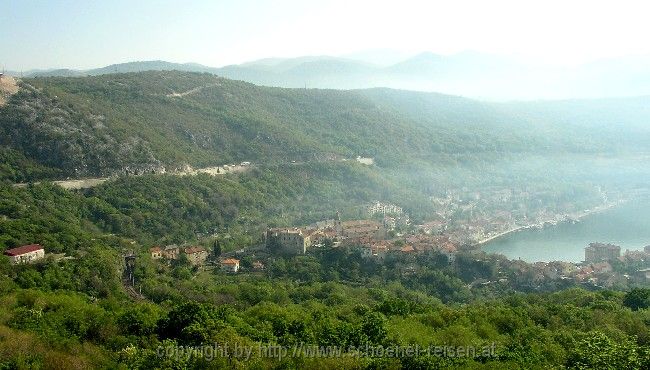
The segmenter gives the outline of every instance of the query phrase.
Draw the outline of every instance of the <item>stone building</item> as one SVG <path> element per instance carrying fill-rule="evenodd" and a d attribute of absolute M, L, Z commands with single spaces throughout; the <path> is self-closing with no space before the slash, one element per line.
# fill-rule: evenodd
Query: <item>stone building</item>
<path fill-rule="evenodd" d="M 305 230 L 298 228 L 275 228 L 267 230 L 266 237 L 266 244 L 267 248 L 272 249 L 275 247 L 279 247 L 282 252 L 294 254 L 305 254 L 307 250 L 311 245 L 310 233 Z"/>
<path fill-rule="evenodd" d="M 209 253 L 203 248 L 198 246 L 193 246 L 185 249 L 184 252 L 186 255 L 189 262 L 194 266 L 202 266 L 205 262 Z"/>
<path fill-rule="evenodd" d="M 163 252 L 162 248 L 158 246 L 155 246 L 149 249 L 150 253 L 152 259 L 161 259 L 163 256 Z"/>
<path fill-rule="evenodd" d="M 10 262 L 13 264 L 30 263 L 44 258 L 45 254 L 42 246 L 38 244 L 32 244 L 6 250 L 3 254 L 10 258 Z"/>
<path fill-rule="evenodd" d="M 176 245 L 167 245 L 162 251 L 162 256 L 167 259 L 172 260 L 178 259 L 178 258 L 180 254 L 180 248 Z"/>
<path fill-rule="evenodd" d="M 620 257 L 620 247 L 612 244 L 596 243 L 590 243 L 585 249 L 585 262 L 596 262 L 607 261 L 616 259 Z"/>
<path fill-rule="evenodd" d="M 341 234 L 344 244 L 348 245 L 357 244 L 366 244 L 377 240 L 381 240 L 385 238 L 385 230 L 380 222 L 372 220 L 356 220 L 352 221 L 345 221 L 341 223 Z"/>

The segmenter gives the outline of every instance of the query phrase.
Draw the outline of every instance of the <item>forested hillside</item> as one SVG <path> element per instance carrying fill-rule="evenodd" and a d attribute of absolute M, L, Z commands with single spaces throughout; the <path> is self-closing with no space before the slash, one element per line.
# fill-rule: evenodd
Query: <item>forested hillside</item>
<path fill-rule="evenodd" d="M 86 192 L 113 206 L 97 205 L 105 229 L 141 240 L 189 240 L 225 229 L 238 228 L 237 234 L 269 224 L 293 225 L 330 217 L 337 210 L 354 214 L 354 208 L 374 200 L 392 201 L 404 207 L 417 221 L 433 216 L 428 197 L 461 188 L 468 191 L 497 186 L 550 195 L 549 202 L 574 202 L 586 206 L 597 202 L 596 186 L 619 190 L 642 185 L 649 177 L 643 162 L 647 150 L 646 99 L 623 99 L 619 105 L 608 100 L 493 104 L 447 95 L 380 89 L 349 91 L 260 87 L 200 73 L 170 71 L 115 74 L 76 78 L 34 78 L 21 81 L 21 89 L 0 108 L 0 179 L 9 182 L 32 182 L 37 180 L 132 174 L 152 174 L 190 166 L 197 167 L 252 161 L 253 172 L 226 178 L 125 177 Z M 347 162 L 357 156 L 374 157 L 375 165 L 367 166 Z M 168 217 L 181 204 L 194 210 L 185 217 Z M 177 197 L 178 203 L 159 201 Z M 234 223 L 235 214 L 245 217 Z M 130 199 L 141 199 L 137 206 Z M 606 129 L 617 122 L 616 129 Z"/>
<path fill-rule="evenodd" d="M 472 161 L 506 156 L 512 153 L 575 153 L 619 150 L 624 143 L 586 125 L 573 125 L 573 116 L 563 111 L 564 103 L 548 103 L 555 108 L 552 115 L 534 105 L 496 105 L 451 96 L 380 89 L 352 91 L 268 88 L 197 73 L 167 71 L 117 74 L 77 78 L 41 78 L 23 79 L 20 90 L 0 110 L 0 142 L 4 155 L 12 156 L 2 172 L 3 178 L 13 180 L 60 176 L 96 176 L 123 173 L 145 173 L 177 168 L 187 165 L 204 166 L 246 161 L 262 164 L 320 160 L 363 156 L 374 157 L 380 167 L 398 167 L 413 162 L 424 162 L 434 167 L 459 157 Z M 618 137 L 639 132 L 626 129 L 631 123 L 635 128 L 648 114 L 635 108 L 644 103 L 640 100 L 629 102 L 625 123 L 618 131 Z M 52 171 L 32 170 L 25 172 L 24 167 L 10 164 L 23 157 Z M 638 145 L 644 143 L 644 136 L 633 141 Z M 598 106 L 597 101 L 585 103 Z"/>
<path fill-rule="evenodd" d="M 245 242 L 237 233 L 242 227 L 255 236 L 252 225 L 274 216 L 279 222 L 300 210 L 321 217 L 319 210 L 327 209 L 326 200 L 347 201 L 345 187 L 366 185 L 369 197 L 388 184 L 374 184 L 338 168 L 296 169 L 294 176 L 263 173 L 219 180 L 208 177 L 145 176 L 118 180 L 81 195 L 50 185 L 36 185 L 22 189 L 0 186 L 0 234 L 4 245 L 16 245 L 38 240 L 52 253 L 66 253 L 69 258 L 56 260 L 53 255 L 38 264 L 10 266 L 5 258 L 0 264 L 0 366 L 8 368 L 80 369 L 109 367 L 143 369 L 157 367 L 206 368 L 245 367 L 263 368 L 424 368 L 598 368 L 607 367 L 641 369 L 648 367 L 650 289 L 636 289 L 627 293 L 607 290 L 593 292 L 550 284 L 541 292 L 532 293 L 526 283 L 535 277 L 521 273 L 522 263 L 511 264 L 502 257 L 475 253 L 459 254 L 453 265 L 433 256 L 425 260 L 416 274 L 404 273 L 413 261 L 408 256 L 391 259 L 385 265 L 363 259 L 358 250 L 326 247 L 308 256 L 278 257 L 271 259 L 265 271 L 228 275 L 216 269 L 198 270 L 182 260 L 169 264 L 151 259 L 148 250 L 153 235 L 166 235 L 165 243 L 180 240 L 196 231 L 228 230 L 230 238 L 222 240 L 224 246 L 242 246 Z M 124 268 L 122 253 L 137 253 L 135 278 L 144 298 L 135 299 L 127 294 L 121 275 Z M 207 346 L 235 346 L 255 348 L 251 357 L 220 352 L 203 352 Z M 494 285 L 468 284 L 478 278 L 501 276 L 497 271 L 503 271 L 512 283 Z M 331 171 L 341 174 L 329 184 L 304 181 L 304 174 L 332 175 Z M 382 356 L 371 351 L 389 348 L 416 348 L 420 353 Z M 280 345 L 292 352 L 283 357 L 258 352 L 258 346 Z M 336 351 L 314 356 L 302 350 L 318 346 Z M 447 345 L 445 356 L 430 351 L 439 345 Z M 474 355 L 456 353 L 460 348 L 476 350 Z M 314 197 L 312 186 L 320 189 L 321 197 Z M 268 207 L 279 201 L 286 209 Z"/>
<path fill-rule="evenodd" d="M 102 175 L 118 172 L 146 172 L 162 167 L 172 168 L 187 164 L 197 166 L 221 164 L 245 160 L 266 163 L 312 160 L 329 156 L 379 155 L 388 158 L 399 155 L 428 154 L 427 133 L 412 127 L 399 116 L 386 114 L 373 104 L 354 93 L 333 91 L 290 90 L 256 87 L 252 85 L 218 78 L 211 75 L 174 72 L 148 72 L 137 74 L 114 75 L 74 79 L 60 78 L 25 80 L 22 88 L 3 109 L 2 143 L 49 167 L 59 167 L 65 174 L 77 176 Z M 397 143 L 395 148 L 388 147 L 385 154 L 380 151 L 389 142 Z"/>
<path fill-rule="evenodd" d="M 0 368 L 132 368 L 301 368 L 414 369 L 459 368 L 648 368 L 650 290 L 638 288 L 625 293 L 619 281 L 608 290 L 563 279 L 539 279 L 532 265 L 460 246 L 452 262 L 441 252 L 419 257 L 399 252 L 380 262 L 362 257 L 358 247 L 342 248 L 327 242 L 304 256 L 273 255 L 261 245 L 266 227 L 304 225 L 334 217 L 338 211 L 344 219 L 370 218 L 364 206 L 378 200 L 403 207 L 414 224 L 437 218 L 434 198 L 460 203 L 452 216 L 460 220 L 513 208 L 523 215 L 588 209 L 602 202 L 601 186 L 618 191 L 647 184 L 642 100 L 630 101 L 616 136 L 601 128 L 598 114 L 591 123 L 589 103 L 565 102 L 519 104 L 489 104 L 456 97 L 381 89 L 353 91 L 265 88 L 204 74 L 180 72 L 147 72 L 76 78 L 38 78 L 22 80 L 21 89 L 0 108 L 0 250 L 40 242 L 48 256 L 34 264 L 10 265 L 7 258 L 0 259 Z M 185 256 L 172 261 L 152 259 L 151 246 L 173 244 L 203 246 L 211 257 L 203 267 L 193 266 Z M 202 352 L 206 345 L 258 348 L 272 344 L 301 350 L 283 358 L 257 353 L 250 357 Z M 434 348 L 442 343 L 452 351 L 479 348 L 478 356 L 437 355 L 430 352 L 389 357 L 370 354 L 368 348 Z M 243 162 L 254 162 L 242 172 L 214 175 L 162 174 L 163 170 Z M 92 189 L 69 191 L 40 179 L 116 175 Z M 526 194 L 510 202 L 473 195 L 482 189 Z M 220 271 L 218 260 L 228 256 L 241 258 L 242 271 L 235 275 Z M 301 349 L 324 346 L 340 352 L 315 358 Z M 479 206 L 466 211 L 461 192 Z M 375 164 L 362 164 L 353 159 L 359 156 L 374 157 Z M 128 274 L 127 261 L 136 261 Z"/>

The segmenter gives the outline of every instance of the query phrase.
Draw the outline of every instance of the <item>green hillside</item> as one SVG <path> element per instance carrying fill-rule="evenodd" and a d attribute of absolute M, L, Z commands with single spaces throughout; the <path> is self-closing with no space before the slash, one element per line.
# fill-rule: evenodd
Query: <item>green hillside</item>
<path fill-rule="evenodd" d="M 491 104 L 450 96 L 381 89 L 350 91 L 266 88 L 204 74 L 180 72 L 149 72 L 74 78 L 23 79 L 21 88 L 0 111 L 0 250 L 39 242 L 49 254 L 42 262 L 12 266 L 6 258 L 0 259 L 0 369 L 173 368 L 359 368 L 604 368 L 648 369 L 650 290 L 617 283 L 609 291 L 569 280 L 538 280 L 532 265 L 460 246 L 453 263 L 440 253 L 419 257 L 397 254 L 382 263 L 363 258 L 359 249 L 324 246 L 304 256 L 270 256 L 259 247 L 266 227 L 302 225 L 334 217 L 338 210 L 344 219 L 367 218 L 363 205 L 378 200 L 402 206 L 415 224 L 437 217 L 433 199 L 506 189 L 533 196 L 509 201 L 455 198 L 460 205 L 452 217 L 460 220 L 509 209 L 527 214 L 589 209 L 602 203 L 601 187 L 615 192 L 646 185 L 650 179 L 646 166 L 643 99 L 629 100 L 615 135 L 603 125 L 606 120 L 616 120 L 616 108 L 601 101 Z M 214 356 L 194 351 L 167 353 L 212 343 L 242 346 L 328 346 L 341 349 L 343 355 L 319 358 L 301 352 L 291 358 Z M 169 263 L 152 259 L 149 247 L 172 244 L 202 246 L 216 258 L 236 255 L 245 247 L 239 275 L 227 274 L 215 266 L 193 267 L 185 257 Z M 495 348 L 475 356 L 437 356 L 431 353 L 387 358 L 360 355 L 357 349 L 416 346 Z M 216 176 L 150 173 L 186 166 L 206 166 L 252 160 L 249 171 Z M 70 191 L 46 182 L 16 187 L 9 183 L 101 175 L 119 175 L 91 189 Z M 374 166 L 348 160 L 360 155 L 376 158 Z M 124 255 L 135 256 L 135 268 L 127 274 Z M 474 212 L 461 209 L 470 201 L 479 202 Z M 257 259 L 265 264 L 261 271 L 251 268 Z"/>
<path fill-rule="evenodd" d="M 548 151 L 572 153 L 603 151 L 619 148 L 621 143 L 591 131 L 589 127 L 566 124 L 566 120 L 523 105 L 510 106 L 484 103 L 452 96 L 381 89 L 351 91 L 271 88 L 220 78 L 213 75 L 173 71 L 105 75 L 76 78 L 43 78 L 23 79 L 20 89 L 0 111 L 0 145 L 40 165 L 54 169 L 64 176 L 96 176 L 120 173 L 144 173 L 180 167 L 184 165 L 205 166 L 245 161 L 268 164 L 367 156 L 374 157 L 380 167 L 392 168 L 415 162 L 422 162 L 435 166 L 460 156 L 472 161 L 518 153 L 544 153 Z M 38 178 L 38 174 L 13 173 L 2 176 L 9 179 Z"/>
<path fill-rule="evenodd" d="M 229 275 L 217 270 L 197 270 L 182 261 L 168 265 L 151 259 L 146 245 L 129 240 L 129 235 L 146 243 L 146 234 L 183 232 L 177 225 L 204 227 L 201 220 L 223 218 L 224 224 L 232 226 L 242 214 L 248 216 L 272 199 L 292 207 L 299 205 L 289 200 L 308 195 L 309 182 L 300 183 L 301 170 L 294 179 L 264 174 L 238 179 L 185 178 L 144 176 L 126 178 L 82 196 L 50 185 L 37 185 L 22 189 L 0 185 L 0 232 L 2 244 L 14 245 L 39 239 L 50 252 L 64 252 L 75 258 L 12 267 L 5 258 L 0 265 L 0 361 L 2 368 L 86 369 L 91 368 L 120 368 L 139 369 L 162 368 L 220 369 L 225 368 L 377 368 L 604 368 L 606 364 L 615 368 L 644 369 L 650 364 L 648 320 L 650 289 L 634 289 L 626 293 L 612 290 L 589 291 L 568 286 L 548 286 L 545 291 L 530 292 L 524 282 L 535 277 L 521 274 L 522 263 L 477 253 L 459 254 L 453 266 L 429 258 L 415 275 L 400 272 L 413 261 L 407 256 L 384 265 L 362 259 L 358 251 L 326 247 L 313 255 L 269 259 L 266 271 Z M 280 358 L 256 354 L 250 357 L 166 351 L 214 344 L 234 346 L 336 346 L 345 356 L 314 357 L 304 353 Z M 385 358 L 369 355 L 355 356 L 355 348 L 415 347 L 439 346 L 494 348 L 474 356 L 439 356 L 429 352 Z M 144 298 L 134 298 L 120 275 L 124 268 L 122 254 L 134 250 L 137 255 L 135 278 Z M 519 278 L 508 284 L 474 285 L 466 283 L 484 275 L 496 277 L 497 267 Z M 250 199 L 251 189 L 274 182 L 278 184 Z M 341 193 L 356 180 L 334 190 L 331 194 Z"/>
<path fill-rule="evenodd" d="M 404 118 L 385 112 L 354 92 L 266 88 L 218 78 L 211 75 L 175 72 L 147 72 L 136 74 L 111 75 L 73 79 L 59 78 L 25 80 L 20 91 L 2 111 L 2 143 L 48 166 L 61 168 L 66 174 L 80 176 L 109 174 L 115 172 L 144 172 L 163 166 L 169 168 L 186 164 L 201 166 L 243 161 L 286 162 L 293 160 L 312 160 L 331 155 L 349 157 L 357 155 L 376 155 L 382 158 L 391 158 L 403 152 L 403 157 L 428 154 L 430 134 L 409 124 Z"/>

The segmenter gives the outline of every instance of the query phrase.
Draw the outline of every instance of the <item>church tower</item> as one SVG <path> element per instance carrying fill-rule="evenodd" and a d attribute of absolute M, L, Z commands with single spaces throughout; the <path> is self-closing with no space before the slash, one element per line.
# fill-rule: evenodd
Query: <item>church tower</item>
<path fill-rule="evenodd" d="M 334 222 L 335 230 L 338 237 L 342 236 L 342 225 L 341 220 L 340 213 L 338 210 L 336 213 L 336 218 Z"/>

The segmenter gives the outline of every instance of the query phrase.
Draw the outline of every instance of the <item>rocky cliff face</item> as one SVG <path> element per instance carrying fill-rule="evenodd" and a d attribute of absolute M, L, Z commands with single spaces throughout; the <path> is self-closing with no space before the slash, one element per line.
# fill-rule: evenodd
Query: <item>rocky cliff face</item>
<path fill-rule="evenodd" d="M 73 105 L 63 103 L 55 96 L 49 96 L 28 84 L 23 83 L 15 94 L 9 98 L 0 110 L 0 144 L 28 154 L 32 158 L 48 167 L 59 168 L 65 175 L 78 177 L 91 176 L 105 176 L 119 173 L 138 174 L 159 171 L 164 166 L 154 155 L 148 144 L 143 140 L 135 136 L 117 139 L 106 127 L 103 116 L 77 110 Z"/>

